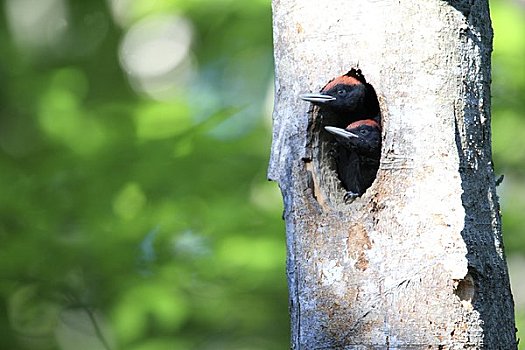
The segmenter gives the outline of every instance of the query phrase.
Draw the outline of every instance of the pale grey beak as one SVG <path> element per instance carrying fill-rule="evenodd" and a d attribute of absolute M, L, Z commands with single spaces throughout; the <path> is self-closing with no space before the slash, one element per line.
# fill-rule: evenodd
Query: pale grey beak
<path fill-rule="evenodd" d="M 325 126 L 325 130 L 337 136 L 339 136 L 347 139 L 352 138 L 358 138 L 359 136 L 353 133 L 341 128 L 333 127 L 329 126 Z"/>
<path fill-rule="evenodd" d="M 308 101 L 314 103 L 325 103 L 331 101 L 336 100 L 336 98 L 332 96 L 323 94 L 313 93 L 305 93 L 298 96 L 303 100 Z"/>

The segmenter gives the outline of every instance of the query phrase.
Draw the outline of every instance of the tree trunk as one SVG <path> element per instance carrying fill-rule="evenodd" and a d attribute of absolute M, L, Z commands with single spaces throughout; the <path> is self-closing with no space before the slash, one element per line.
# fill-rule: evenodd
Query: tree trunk
<path fill-rule="evenodd" d="M 293 349 L 344 349 L 391 348 L 458 349 L 463 348 L 516 349 L 513 303 L 502 241 L 499 209 L 491 157 L 490 106 L 490 62 L 492 34 L 487 0 L 427 1 L 391 0 L 345 1 L 273 0 L 276 89 L 273 140 L 269 177 L 279 183 L 284 199 L 288 255 L 287 262 Z M 318 91 L 330 79 L 346 72 L 353 67 L 359 67 L 378 93 L 382 111 L 383 145 L 380 167 L 375 182 L 362 197 L 349 204 L 343 202 L 344 191 L 337 178 L 316 123 L 317 110 L 298 98 L 299 93 Z"/>

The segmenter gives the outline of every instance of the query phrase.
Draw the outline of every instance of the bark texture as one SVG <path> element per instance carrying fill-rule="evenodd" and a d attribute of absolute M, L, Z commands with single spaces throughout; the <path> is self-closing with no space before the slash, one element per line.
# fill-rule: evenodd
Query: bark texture
<path fill-rule="evenodd" d="M 275 62 L 276 71 L 273 143 L 268 176 L 279 183 L 284 199 L 288 254 L 287 269 L 290 297 L 293 349 L 464 349 L 516 349 L 513 303 L 502 243 L 500 217 L 491 157 L 490 118 L 490 62 L 492 34 L 487 0 L 442 1 L 380 0 L 317 1 L 313 0 L 273 0 Z M 379 95 L 383 121 L 383 145 L 380 169 L 375 182 L 362 197 L 349 205 L 342 202 L 344 191 L 337 180 L 316 123 L 316 109 L 298 98 L 299 93 L 316 92 L 332 78 L 346 72 L 353 67 L 360 67 Z"/>

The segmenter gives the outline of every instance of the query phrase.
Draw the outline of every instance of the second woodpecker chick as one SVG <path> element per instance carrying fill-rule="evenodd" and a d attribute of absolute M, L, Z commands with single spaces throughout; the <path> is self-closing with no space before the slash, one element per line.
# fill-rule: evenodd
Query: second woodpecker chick
<path fill-rule="evenodd" d="M 332 80 L 321 89 L 320 93 L 312 93 L 302 94 L 298 97 L 319 106 L 321 114 L 325 120 L 323 125 L 332 125 L 343 128 L 353 122 L 371 117 L 380 123 L 380 112 L 379 105 L 376 93 L 373 87 L 366 80 L 359 69 L 351 69 L 349 72 Z"/>
<path fill-rule="evenodd" d="M 341 181 L 347 192 L 344 197 L 345 202 L 356 198 L 362 195 L 371 185 L 375 179 L 379 165 L 381 153 L 381 128 L 378 122 L 373 119 L 367 119 L 351 123 L 344 129 L 336 127 L 326 126 L 325 129 L 334 135 L 337 142 L 336 151 L 336 159 L 337 172 Z"/>

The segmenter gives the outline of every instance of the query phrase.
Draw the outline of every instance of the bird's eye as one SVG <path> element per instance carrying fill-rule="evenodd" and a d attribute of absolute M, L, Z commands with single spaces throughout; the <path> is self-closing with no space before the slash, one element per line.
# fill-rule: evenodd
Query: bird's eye
<path fill-rule="evenodd" d="M 342 96 L 346 94 L 346 90 L 342 89 L 339 89 L 337 92 L 338 95 Z"/>
<path fill-rule="evenodd" d="M 365 129 L 361 129 L 360 132 L 361 135 L 365 136 L 369 134 L 369 130 Z"/>

